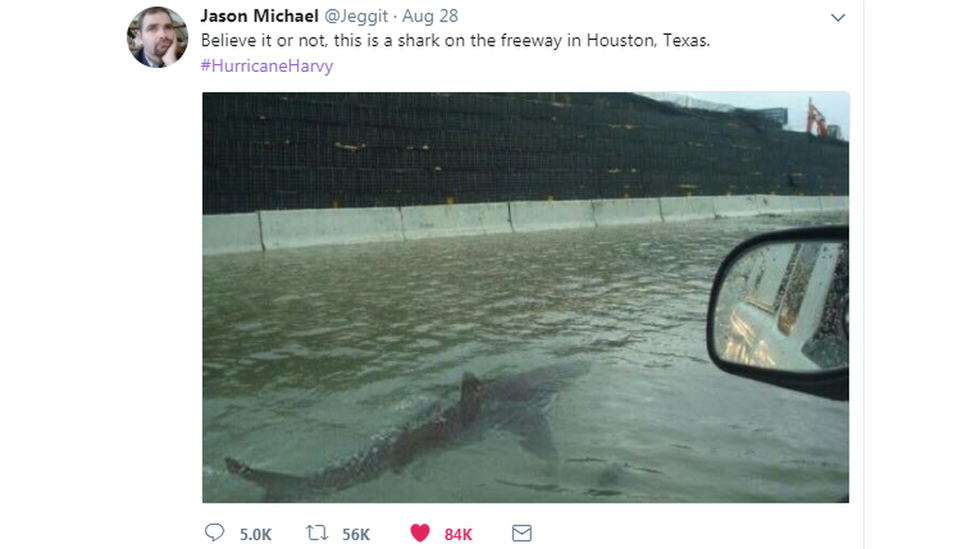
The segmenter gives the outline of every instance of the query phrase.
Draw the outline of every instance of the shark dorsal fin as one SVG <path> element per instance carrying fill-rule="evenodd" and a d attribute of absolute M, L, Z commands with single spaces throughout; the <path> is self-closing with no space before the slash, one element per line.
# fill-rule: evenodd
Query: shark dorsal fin
<path fill-rule="evenodd" d="M 467 426 L 476 420 L 480 411 L 481 403 L 481 395 L 483 383 L 474 375 L 470 373 L 465 373 L 462 380 L 461 395 L 459 406 L 460 416 L 462 426 Z"/>

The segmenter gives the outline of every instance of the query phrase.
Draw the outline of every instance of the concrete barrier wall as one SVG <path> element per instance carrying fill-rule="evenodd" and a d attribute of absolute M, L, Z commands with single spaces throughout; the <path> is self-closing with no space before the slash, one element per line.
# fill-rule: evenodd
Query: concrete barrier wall
<path fill-rule="evenodd" d="M 662 216 L 665 222 L 704 219 L 715 219 L 715 210 L 713 201 L 713 197 L 660 197 L 662 212 Z"/>
<path fill-rule="evenodd" d="M 592 228 L 597 227 L 594 218 L 592 201 L 548 201 L 544 202 L 510 202 L 512 227 L 514 232 L 528 232 L 561 229 Z"/>
<path fill-rule="evenodd" d="M 512 232 L 508 203 L 487 203 L 479 204 L 405 207 L 401 208 L 404 238 L 408 239 L 489 234 L 505 232 Z"/>
<path fill-rule="evenodd" d="M 260 213 L 265 247 L 271 249 L 298 247 L 327 244 L 345 244 L 404 240 L 400 210 L 396 208 L 366 208 L 357 209 L 264 211 Z"/>
<path fill-rule="evenodd" d="M 759 215 L 759 209 L 756 195 L 737 195 L 735 196 L 716 196 L 712 198 L 714 206 L 716 217 L 720 218 L 733 217 L 742 217 Z"/>
<path fill-rule="evenodd" d="M 849 210 L 849 196 L 825 196 L 820 198 L 822 206 L 822 210 L 825 212 L 844 211 Z"/>
<path fill-rule="evenodd" d="M 262 251 L 262 239 L 258 212 L 245 214 L 211 215 L 203 215 L 203 254 L 207 255 Z"/>
<path fill-rule="evenodd" d="M 649 199 L 592 200 L 594 220 L 597 227 L 652 223 L 663 222 L 660 199 L 653 198 Z"/>
<path fill-rule="evenodd" d="M 758 205 L 760 214 L 765 215 L 783 215 L 793 213 L 791 201 L 792 197 L 788 196 L 768 195 L 756 195 Z"/>
<path fill-rule="evenodd" d="M 791 205 L 794 213 L 818 213 L 822 211 L 821 202 L 820 197 L 812 196 L 793 196 L 791 199 Z"/>
<path fill-rule="evenodd" d="M 635 199 L 547 202 L 525 202 L 361 209 L 267 211 L 245 214 L 209 215 L 203 217 L 203 254 L 210 255 L 331 244 L 345 244 L 512 232 L 524 232 L 681 221 L 765 214 L 836 212 L 849 210 L 849 197 L 793 197 L 769 195 L 690 197 L 668 197 L 657 199 Z"/>

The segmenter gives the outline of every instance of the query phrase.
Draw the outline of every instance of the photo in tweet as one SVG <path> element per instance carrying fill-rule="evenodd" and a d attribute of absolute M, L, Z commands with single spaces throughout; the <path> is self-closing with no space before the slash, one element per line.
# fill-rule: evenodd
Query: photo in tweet
<path fill-rule="evenodd" d="M 848 95 L 844 93 L 715 93 L 203 93 L 203 502 L 838 502 L 849 494 L 848 328 Z"/>

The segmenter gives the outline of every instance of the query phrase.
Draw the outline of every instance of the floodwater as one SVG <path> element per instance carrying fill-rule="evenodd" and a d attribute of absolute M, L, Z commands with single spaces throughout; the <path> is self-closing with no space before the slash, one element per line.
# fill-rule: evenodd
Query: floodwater
<path fill-rule="evenodd" d="M 205 502 L 263 502 L 265 490 L 227 472 L 223 458 L 233 456 L 254 468 L 298 475 L 313 474 L 368 450 L 433 405 L 457 402 L 464 372 L 489 380 L 544 367 L 586 372 L 566 382 L 544 413 L 557 459 L 548 462 L 525 450 L 513 430 L 487 428 L 453 446 L 432 449 L 401 469 L 342 490 L 304 496 L 304 501 L 429 502 L 683 502 L 836 501 L 849 492 L 849 406 L 724 374 L 709 362 L 705 342 L 705 319 L 712 280 L 722 259 L 739 242 L 759 233 L 801 225 L 848 222 L 845 215 L 825 218 L 767 217 L 312 248 L 203 258 L 203 495 Z"/>

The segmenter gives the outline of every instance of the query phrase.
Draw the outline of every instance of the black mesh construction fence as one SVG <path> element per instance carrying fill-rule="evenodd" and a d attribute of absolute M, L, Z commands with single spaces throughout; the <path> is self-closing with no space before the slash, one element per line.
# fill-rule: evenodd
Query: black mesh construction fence
<path fill-rule="evenodd" d="M 204 215 L 282 209 L 395 206 L 490 202 L 737 194 L 848 195 L 848 144 L 781 130 L 776 125 L 749 113 L 720 113 L 682 109 L 630 94 L 352 94 L 206 93 L 203 100 Z"/>

